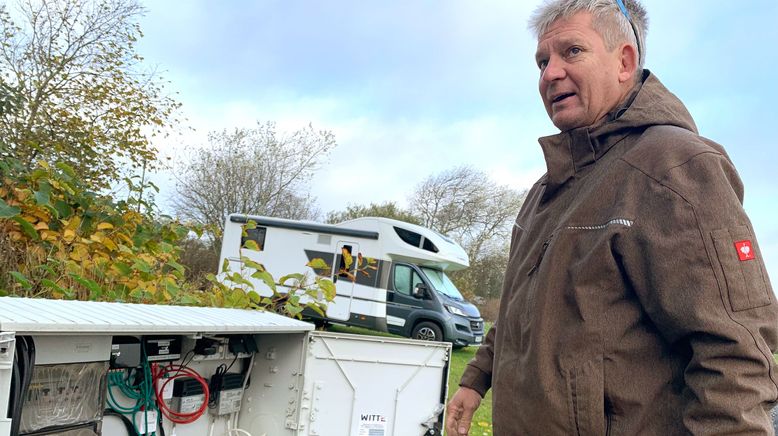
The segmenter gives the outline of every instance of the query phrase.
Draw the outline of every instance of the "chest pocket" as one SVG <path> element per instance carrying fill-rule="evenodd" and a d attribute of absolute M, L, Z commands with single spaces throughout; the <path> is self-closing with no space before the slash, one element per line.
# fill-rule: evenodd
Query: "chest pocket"
<path fill-rule="evenodd" d="M 737 226 L 730 229 L 720 229 L 711 233 L 715 246 L 716 254 L 724 275 L 728 297 L 733 311 L 741 311 L 769 305 L 771 301 L 768 293 L 769 289 L 765 279 L 764 265 L 761 259 L 761 255 L 749 229 L 747 226 Z"/>

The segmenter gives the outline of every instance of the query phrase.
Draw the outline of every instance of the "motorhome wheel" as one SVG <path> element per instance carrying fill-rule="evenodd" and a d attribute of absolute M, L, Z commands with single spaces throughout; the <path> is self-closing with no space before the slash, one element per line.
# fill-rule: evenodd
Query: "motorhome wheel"
<path fill-rule="evenodd" d="M 439 326 L 434 323 L 430 322 L 420 322 L 414 329 L 411 337 L 414 339 L 432 341 L 443 341 L 443 335 L 441 330 Z"/>

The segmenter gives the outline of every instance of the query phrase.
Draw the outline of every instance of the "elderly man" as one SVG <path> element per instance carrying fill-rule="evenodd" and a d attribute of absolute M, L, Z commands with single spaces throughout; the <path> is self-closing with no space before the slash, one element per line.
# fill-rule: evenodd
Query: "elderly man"
<path fill-rule="evenodd" d="M 699 135 L 686 107 L 642 66 L 645 54 L 646 13 L 637 0 L 553 0 L 538 8 L 530 23 L 538 38 L 536 60 L 540 71 L 539 90 L 548 115 L 561 133 L 540 139 L 548 171 L 532 188 L 516 220 L 498 320 L 465 372 L 447 411 L 447 435 L 467 435 L 473 413 L 486 391 L 492 388 L 495 435 L 581 435 L 772 434 L 769 411 L 778 396 L 778 371 L 772 358 L 778 341 L 778 308 L 751 225 L 742 207 L 743 186 L 723 147 Z"/>

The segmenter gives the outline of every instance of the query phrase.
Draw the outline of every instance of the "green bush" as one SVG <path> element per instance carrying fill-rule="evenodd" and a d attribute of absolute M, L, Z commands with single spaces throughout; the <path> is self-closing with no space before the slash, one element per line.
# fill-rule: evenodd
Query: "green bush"
<path fill-rule="evenodd" d="M 32 170 L 27 170 L 18 162 L 7 160 L 0 164 L 0 249 L 4 254 L 0 263 L 0 294 L 28 297 L 163 304 L 173 304 L 269 309 L 291 316 L 299 316 L 305 306 L 321 312 L 334 297 L 334 283 L 318 277 L 310 284 L 304 274 L 281 277 L 279 284 L 288 286 L 289 292 L 279 291 L 273 278 L 261 265 L 250 262 L 246 264 L 252 271 L 226 272 L 222 281 L 210 276 L 210 286 L 205 289 L 185 280 L 185 267 L 180 263 L 181 245 L 191 233 L 199 234 L 199 229 L 181 223 L 168 217 L 157 217 L 142 211 L 151 209 L 150 205 L 137 200 L 115 201 L 112 197 L 92 192 L 67 165 L 41 162 Z M 269 284 L 274 294 L 266 298 L 258 295 L 249 281 L 241 277 L 256 277 Z"/>

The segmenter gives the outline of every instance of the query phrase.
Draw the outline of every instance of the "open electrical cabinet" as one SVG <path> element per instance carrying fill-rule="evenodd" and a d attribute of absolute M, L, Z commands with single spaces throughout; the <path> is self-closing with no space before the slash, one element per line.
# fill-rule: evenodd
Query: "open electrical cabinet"
<path fill-rule="evenodd" d="M 441 434 L 450 354 L 450 344 L 313 331 L 311 324 L 264 312 L 229 309 L 144 305 L 10 298 L 0 298 L 0 411 L 7 411 L 7 416 L 0 419 L 0 436 L 23 435 L 52 435 L 73 436 L 153 434 L 163 436 L 278 436 L 306 435 L 403 436 Z"/>

